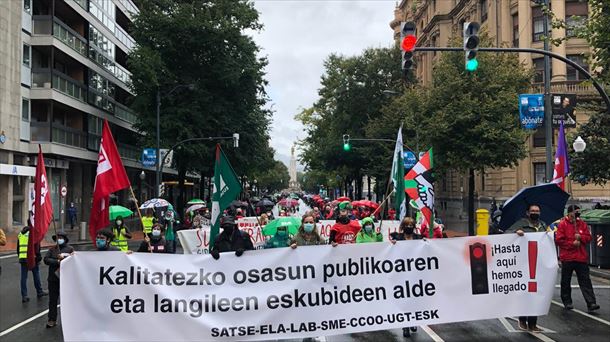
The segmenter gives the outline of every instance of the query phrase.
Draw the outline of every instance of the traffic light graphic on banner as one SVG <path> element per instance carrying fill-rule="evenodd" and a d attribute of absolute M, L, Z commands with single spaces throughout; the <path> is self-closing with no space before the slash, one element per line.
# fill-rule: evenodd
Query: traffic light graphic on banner
<path fill-rule="evenodd" d="M 477 58 L 476 58 L 480 40 L 478 34 L 480 27 L 479 23 L 473 22 L 465 22 L 463 28 L 463 34 L 465 57 L 465 67 L 467 71 L 473 72 L 477 70 L 478 66 L 478 62 Z"/>
<path fill-rule="evenodd" d="M 478 242 L 469 246 L 469 251 L 471 271 L 471 279 L 472 293 L 473 295 L 482 294 L 488 294 L 489 292 L 488 276 L 487 271 L 487 256 L 486 245 Z"/>
<path fill-rule="evenodd" d="M 413 52 L 417 43 L 417 39 L 415 33 L 416 24 L 410 21 L 402 23 L 401 34 L 401 40 L 400 45 L 402 52 L 402 67 L 403 73 L 405 73 L 412 69 L 414 64 L 413 57 Z"/>

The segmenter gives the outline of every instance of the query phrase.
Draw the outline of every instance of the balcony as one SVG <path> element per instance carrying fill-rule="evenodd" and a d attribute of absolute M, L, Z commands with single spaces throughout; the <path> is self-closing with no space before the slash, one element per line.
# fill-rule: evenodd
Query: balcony
<path fill-rule="evenodd" d="M 137 148 L 131 145 L 129 145 L 121 143 L 117 143 L 118 151 L 122 158 L 129 159 L 136 161 L 138 161 L 140 158 L 141 151 Z"/>
<path fill-rule="evenodd" d="M 76 3 L 82 8 L 86 11 L 88 11 L 88 0 L 70 0 Z"/>
<path fill-rule="evenodd" d="M 119 0 L 119 1 L 127 10 L 131 15 L 139 14 L 139 10 L 131 0 Z"/>
<path fill-rule="evenodd" d="M 114 99 L 93 89 L 89 89 L 89 102 L 93 105 L 106 111 L 112 113 L 117 117 L 123 120 L 132 124 L 135 123 L 136 117 L 135 113 L 130 109 L 126 106 L 118 102 Z"/>
<path fill-rule="evenodd" d="M 33 18 L 33 35 L 52 35 L 59 40 L 81 55 L 87 57 L 87 43 L 86 39 L 57 18 L 49 15 L 35 15 Z"/>
<path fill-rule="evenodd" d="M 74 129 L 60 125 L 53 124 L 51 138 L 52 136 L 52 142 L 82 148 L 86 148 L 87 138 L 86 133 L 82 131 Z"/>
<path fill-rule="evenodd" d="M 575 94 L 581 96 L 599 96 L 599 94 L 593 85 L 587 82 L 579 81 L 559 81 L 557 82 L 551 82 L 551 86 L 550 89 L 551 93 L 568 93 Z M 544 93 L 544 83 L 536 83 L 531 85 L 530 93 Z"/>
<path fill-rule="evenodd" d="M 135 47 L 135 40 L 122 28 L 118 25 L 115 25 L 114 33 L 118 40 L 122 42 L 130 51 L 134 49 Z"/>
<path fill-rule="evenodd" d="M 46 71 L 49 69 L 42 69 L 43 71 L 38 71 L 34 70 L 32 73 L 32 88 L 41 88 L 50 89 L 52 88 L 86 104 L 86 95 L 87 91 L 85 86 L 81 83 L 57 71 Z"/>
<path fill-rule="evenodd" d="M 136 119 L 136 115 L 135 114 L 132 110 L 125 106 L 117 102 L 115 102 L 115 116 L 120 118 L 132 124 L 135 123 Z"/>

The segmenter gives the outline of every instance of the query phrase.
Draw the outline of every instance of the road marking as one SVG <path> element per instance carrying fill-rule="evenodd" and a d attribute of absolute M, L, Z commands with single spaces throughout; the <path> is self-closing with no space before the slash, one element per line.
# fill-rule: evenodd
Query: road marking
<path fill-rule="evenodd" d="M 610 326 L 610 322 L 595 316 L 591 315 L 587 313 L 577 309 L 572 309 L 574 310 L 569 310 L 578 313 L 582 315 L 590 318 L 607 325 Z M 552 303 L 564 308 L 564 305 L 554 300 L 552 300 Z"/>
<path fill-rule="evenodd" d="M 596 289 L 610 289 L 610 285 L 593 285 L 593 288 Z M 571 285 L 571 288 L 579 288 L 579 285 Z M 555 285 L 555 288 L 560 288 L 560 285 Z"/>
<path fill-rule="evenodd" d="M 529 334 L 545 342 L 554 342 L 556 341 L 552 339 L 547 336 L 543 335 L 544 334 L 540 333 L 529 332 Z"/>
<path fill-rule="evenodd" d="M 47 314 L 49 310 L 48 309 L 32 317 L 5 330 L 1 332 L 0 333 L 0 337 L 5 335 L 29 323 Z M 58 305 L 59 309 L 60 305 Z"/>
<path fill-rule="evenodd" d="M 422 326 L 421 325 L 422 330 L 426 332 L 435 342 L 444 342 L 444 340 L 428 326 L 426 325 Z"/>
<path fill-rule="evenodd" d="M 557 333 L 556 331 L 543 327 L 544 326 L 537 325 L 537 327 L 541 329 L 543 333 Z M 518 319 L 513 317 L 509 317 L 507 318 L 515 321 L 518 322 Z M 517 330 L 515 331 L 518 332 L 529 332 L 527 331 Z"/>
<path fill-rule="evenodd" d="M 520 332 L 513 328 L 513 326 L 505 319 L 507 318 L 498 318 L 503 325 L 505 327 L 507 331 L 512 332 Z"/>
<path fill-rule="evenodd" d="M 19 256 L 15 253 L 11 253 L 11 254 L 0 256 L 0 259 L 10 258 L 11 257 L 15 257 Z M 41 253 L 45 253 L 49 250 L 47 249 L 43 249 L 45 250 L 41 250 Z"/>

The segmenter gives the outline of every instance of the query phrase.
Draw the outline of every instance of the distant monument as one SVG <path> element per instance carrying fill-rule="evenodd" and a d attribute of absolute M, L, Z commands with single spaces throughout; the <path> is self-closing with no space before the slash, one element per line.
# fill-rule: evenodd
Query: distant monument
<path fill-rule="evenodd" d="M 295 149 L 294 144 L 291 149 L 291 156 L 289 168 L 289 174 L 290 178 L 289 183 L 289 188 L 292 190 L 299 190 L 300 186 L 297 179 L 296 160 L 294 153 L 295 153 Z"/>

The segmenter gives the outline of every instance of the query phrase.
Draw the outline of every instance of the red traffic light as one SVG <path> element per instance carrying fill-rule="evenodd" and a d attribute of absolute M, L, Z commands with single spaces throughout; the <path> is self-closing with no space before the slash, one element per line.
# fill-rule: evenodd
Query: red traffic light
<path fill-rule="evenodd" d="M 415 35 L 406 35 L 403 39 L 401 43 L 401 49 L 404 51 L 410 52 L 414 50 L 416 45 L 417 39 Z"/>

